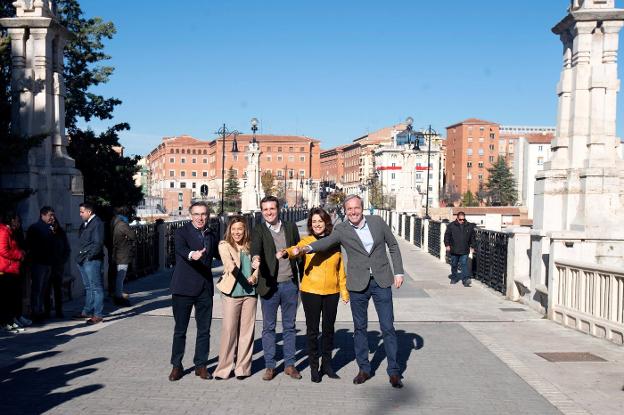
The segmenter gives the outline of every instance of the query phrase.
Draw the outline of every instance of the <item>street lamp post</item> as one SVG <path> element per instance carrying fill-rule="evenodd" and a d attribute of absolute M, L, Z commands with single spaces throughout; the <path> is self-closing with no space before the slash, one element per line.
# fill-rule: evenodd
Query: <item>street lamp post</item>
<path fill-rule="evenodd" d="M 215 133 L 221 135 L 222 139 L 222 169 L 221 180 L 222 178 L 220 212 L 221 216 L 224 212 L 225 185 L 225 141 L 227 136 L 234 135 L 231 152 L 236 154 L 238 151 L 236 136 L 240 134 L 240 132 L 236 130 L 230 131 L 227 129 L 225 124 Z"/>
<path fill-rule="evenodd" d="M 431 145 L 432 137 L 437 136 L 437 132 L 432 129 L 431 125 L 429 125 L 428 129 L 423 132 L 423 134 L 427 140 L 427 169 L 426 192 L 426 205 L 425 218 L 428 219 L 430 218 L 428 213 L 429 203 L 429 196 L 430 170 Z"/>
<path fill-rule="evenodd" d="M 256 140 L 256 133 L 258 129 L 257 125 L 258 125 L 259 122 L 257 118 L 255 118 L 255 117 L 251 119 L 251 124 L 252 138 L 252 142 L 254 145 L 257 141 Z"/>

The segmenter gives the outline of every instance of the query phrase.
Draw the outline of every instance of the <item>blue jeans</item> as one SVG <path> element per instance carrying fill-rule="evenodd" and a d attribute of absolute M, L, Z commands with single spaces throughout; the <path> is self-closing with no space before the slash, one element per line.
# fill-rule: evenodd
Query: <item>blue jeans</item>
<path fill-rule="evenodd" d="M 276 353 L 276 327 L 278 306 L 281 308 L 283 339 L 283 350 L 285 367 L 292 366 L 295 364 L 296 345 L 296 337 L 295 324 L 298 301 L 298 288 L 292 280 L 286 282 L 278 283 L 277 290 L 268 297 L 261 297 L 261 305 L 263 317 L 262 343 L 266 368 L 270 368 L 274 369 L 276 365 L 275 357 Z"/>
<path fill-rule="evenodd" d="M 397 338 L 393 324 L 394 322 L 392 292 L 391 287 L 385 288 L 380 288 L 372 278 L 367 288 L 362 291 L 349 291 L 351 308 L 354 325 L 354 346 L 357 364 L 360 370 L 370 374 L 371 372 L 371 367 L 368 354 L 369 348 L 367 333 L 368 315 L 368 306 L 371 296 L 378 315 L 382 334 L 384 347 L 387 358 L 387 371 L 388 375 L 400 375 L 400 370 L 397 361 L 398 345 Z"/>
<path fill-rule="evenodd" d="M 103 312 L 103 300 L 104 296 L 103 292 L 102 275 L 102 260 L 92 260 L 90 261 L 86 261 L 79 265 L 80 272 L 85 289 L 85 305 L 82 312 L 85 315 L 91 315 L 102 318 Z"/>
<path fill-rule="evenodd" d="M 116 281 L 115 288 L 115 296 L 118 298 L 122 298 L 123 294 L 123 288 L 124 282 L 128 269 L 128 264 L 118 264 L 117 267 Z"/>
<path fill-rule="evenodd" d="M 467 264 L 468 260 L 468 254 L 451 254 L 451 267 L 452 279 L 456 281 L 460 279 L 464 280 L 468 280 L 471 276 L 469 272 Z M 458 267 L 461 267 L 461 272 L 460 277 L 458 277 Z"/>

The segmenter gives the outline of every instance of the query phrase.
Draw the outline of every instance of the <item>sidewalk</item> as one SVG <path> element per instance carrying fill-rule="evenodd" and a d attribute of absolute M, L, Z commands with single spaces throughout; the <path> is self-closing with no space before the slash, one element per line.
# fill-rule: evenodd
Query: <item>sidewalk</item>
<path fill-rule="evenodd" d="M 283 363 L 278 361 L 278 376 L 271 383 L 260 380 L 264 367 L 260 340 L 261 320 L 257 322 L 252 377 L 246 380 L 202 381 L 189 372 L 180 382 L 171 383 L 167 379 L 173 325 L 168 288 L 170 272 L 153 275 L 128 284 L 134 307 L 116 310 L 108 303 L 105 323 L 92 327 L 72 321 L 57 321 L 16 336 L 0 338 L 0 413 L 109 414 L 267 414 L 382 414 L 542 414 L 569 413 L 620 414 L 624 412 L 624 366 L 620 347 L 556 325 L 523 306 L 505 300 L 498 294 L 474 281 L 472 288 L 449 284 L 447 266 L 403 241 L 399 241 L 408 277 L 402 289 L 394 290 L 396 325 L 405 386 L 402 390 L 391 389 L 385 371 L 386 363 L 376 314 L 371 302 L 369 336 L 372 365 L 376 375 L 363 385 L 354 386 L 351 380 L 357 372 L 353 351 L 352 325 L 349 307 L 340 303 L 335 341 L 334 366 L 342 380 L 325 379 L 319 384 L 310 383 L 305 353 L 303 313 L 299 308 L 297 328 L 297 364 L 304 378 L 298 381 L 283 376 Z M 549 363 L 535 352 L 590 351 L 608 362 Z M 220 335 L 221 302 L 217 294 L 215 301 L 209 370 L 214 370 Z M 195 325 L 191 320 L 184 365 L 191 369 L 195 335 Z M 81 309 L 79 300 L 69 305 L 67 312 Z"/>

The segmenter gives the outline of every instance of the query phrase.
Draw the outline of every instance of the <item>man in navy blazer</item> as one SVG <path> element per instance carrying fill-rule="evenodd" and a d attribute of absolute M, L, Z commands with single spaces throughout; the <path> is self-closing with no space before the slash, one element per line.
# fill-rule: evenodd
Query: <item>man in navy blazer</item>
<path fill-rule="evenodd" d="M 175 248 L 176 264 L 174 269 L 170 288 L 172 295 L 172 306 L 175 325 L 174 332 L 171 358 L 172 370 L 169 376 L 169 381 L 177 381 L 183 376 L 182 360 L 184 355 L 187 329 L 193 307 L 195 307 L 195 316 L 197 328 L 197 333 L 194 360 L 195 374 L 202 379 L 209 379 L 213 378 L 206 368 L 208 360 L 214 289 L 211 269 L 213 258 L 218 257 L 218 236 L 207 226 L 209 217 L 208 208 L 206 202 L 196 202 L 191 205 L 189 209 L 191 221 L 175 231 Z"/>

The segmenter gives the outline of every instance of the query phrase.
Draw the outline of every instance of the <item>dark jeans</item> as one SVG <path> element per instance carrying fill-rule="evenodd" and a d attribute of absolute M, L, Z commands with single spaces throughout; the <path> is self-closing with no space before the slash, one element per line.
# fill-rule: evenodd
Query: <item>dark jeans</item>
<path fill-rule="evenodd" d="M 48 286 L 50 277 L 51 276 L 52 266 L 41 264 L 32 264 L 31 273 L 31 307 L 32 315 L 36 316 L 44 314 L 44 302 L 46 290 Z"/>
<path fill-rule="evenodd" d="M 374 305 L 378 315 L 382 334 L 384 347 L 387 358 L 387 371 L 388 375 L 397 375 L 401 373 L 397 361 L 397 353 L 398 347 L 397 338 L 393 324 L 394 322 L 392 292 L 391 287 L 385 288 L 380 288 L 372 278 L 367 288 L 362 291 L 350 291 L 350 301 L 352 314 L 354 325 L 354 346 L 356 359 L 359 369 L 367 373 L 371 374 L 371 365 L 368 357 L 369 349 L 367 333 L 368 316 L 367 312 L 370 298 L 372 297 Z"/>
<path fill-rule="evenodd" d="M 83 282 L 85 289 L 85 305 L 82 311 L 82 315 L 91 315 L 102 318 L 103 314 L 103 298 L 104 298 L 102 282 L 102 260 L 87 260 L 78 266 Z"/>
<path fill-rule="evenodd" d="M 50 279 L 45 293 L 44 304 L 45 313 L 48 315 L 51 313 L 52 306 L 51 301 L 51 294 L 53 294 L 54 308 L 57 315 L 62 315 L 62 302 L 63 298 L 62 291 L 63 273 L 64 269 L 60 267 L 59 268 L 53 267 Z"/>
<path fill-rule="evenodd" d="M 470 275 L 467 264 L 468 262 L 468 254 L 451 254 L 451 267 L 452 279 L 456 281 L 460 279 L 465 280 L 469 279 L 471 275 Z M 458 278 L 458 268 L 461 267 L 461 272 Z"/>
<path fill-rule="evenodd" d="M 20 276 L 15 274 L 6 274 L 0 275 L 0 325 L 12 324 L 14 319 L 21 316 L 22 300 L 22 290 Z"/>
<path fill-rule="evenodd" d="M 192 309 L 195 307 L 195 317 L 197 329 L 195 352 L 193 362 L 196 368 L 207 366 L 210 343 L 210 332 L 212 316 L 213 298 L 213 290 L 210 286 L 206 286 L 198 296 L 192 296 L 172 295 L 172 306 L 175 325 L 173 339 L 171 359 L 171 364 L 175 367 L 182 368 L 182 360 L 184 355 L 186 342 L 186 335 Z"/>
<path fill-rule="evenodd" d="M 328 364 L 331 360 L 333 347 L 334 329 L 334 325 L 336 318 L 339 294 L 320 295 L 301 291 L 301 299 L 306 319 L 306 330 L 308 354 L 310 366 L 318 368 L 318 356 L 319 358 L 318 345 L 319 325 L 322 313 L 322 358 L 324 364 Z"/>
<path fill-rule="evenodd" d="M 276 352 L 276 324 L 278 307 L 281 307 L 283 339 L 283 350 L 285 367 L 295 365 L 296 343 L 296 335 L 295 326 L 296 314 L 298 303 L 298 288 L 292 280 L 278 284 L 277 290 L 267 297 L 261 297 L 261 305 L 263 317 L 262 343 L 266 368 L 275 368 L 276 364 L 275 358 Z"/>

